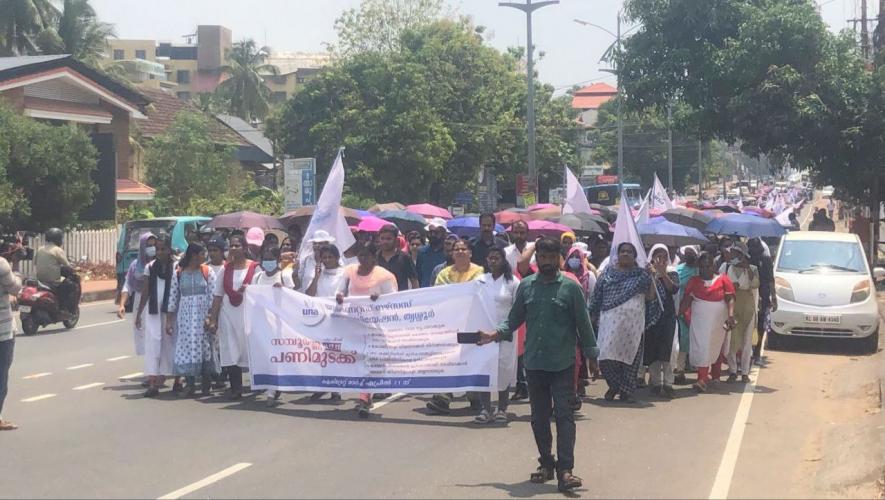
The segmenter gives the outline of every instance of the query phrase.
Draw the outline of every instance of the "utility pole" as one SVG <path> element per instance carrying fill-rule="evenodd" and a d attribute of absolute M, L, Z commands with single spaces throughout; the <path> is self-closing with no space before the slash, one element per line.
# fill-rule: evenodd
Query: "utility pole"
<path fill-rule="evenodd" d="M 498 6 L 515 8 L 522 11 L 526 14 L 527 24 L 527 123 L 528 149 L 528 176 L 537 192 L 536 144 L 534 97 L 534 71 L 532 29 L 532 13 L 536 10 L 549 5 L 559 4 L 559 0 L 547 0 L 534 3 L 530 0 L 526 0 L 526 3 L 502 2 Z"/>
<path fill-rule="evenodd" d="M 672 136 L 672 105 L 668 103 L 668 113 L 667 117 L 668 131 L 668 189 L 672 197 L 673 189 L 673 152 L 672 145 L 673 147 Z"/>
<path fill-rule="evenodd" d="M 703 193 L 703 183 L 702 160 L 702 142 L 699 138 L 698 143 L 698 199 L 699 203 L 702 199 Z"/>
<path fill-rule="evenodd" d="M 618 173 L 619 193 L 623 192 L 624 175 L 623 166 L 623 94 L 621 86 L 620 70 L 616 59 L 615 64 L 617 83 L 617 103 L 618 125 L 617 133 L 618 143 Z M 620 57 L 621 45 L 621 14 L 619 11 L 617 19 L 616 40 L 617 47 L 616 52 L 616 57 Z"/>
<path fill-rule="evenodd" d="M 863 58 L 866 62 L 870 61 L 871 49 L 870 39 L 868 25 L 867 4 L 867 0 L 861 0 L 861 7 L 862 11 L 861 18 L 861 41 Z"/>

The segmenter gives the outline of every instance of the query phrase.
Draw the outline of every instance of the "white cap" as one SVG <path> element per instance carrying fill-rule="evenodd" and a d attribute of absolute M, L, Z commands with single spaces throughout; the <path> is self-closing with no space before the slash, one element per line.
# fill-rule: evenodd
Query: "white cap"
<path fill-rule="evenodd" d="M 314 243 L 323 242 L 334 243 L 336 239 L 330 235 L 327 231 L 323 230 L 316 230 L 313 234 L 312 238 L 307 241 L 310 243 Z"/>
<path fill-rule="evenodd" d="M 435 217 L 430 219 L 428 223 L 425 227 L 425 231 L 430 231 L 434 228 L 442 227 L 443 228 L 448 228 L 445 220 L 439 217 Z"/>

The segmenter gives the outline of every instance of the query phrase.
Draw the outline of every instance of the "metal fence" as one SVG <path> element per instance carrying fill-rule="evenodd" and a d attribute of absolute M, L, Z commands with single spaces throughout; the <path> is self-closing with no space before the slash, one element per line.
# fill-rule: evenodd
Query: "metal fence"
<path fill-rule="evenodd" d="M 114 229 L 75 231 L 66 232 L 64 237 L 63 246 L 69 260 L 73 263 L 83 260 L 92 263 L 107 263 L 114 264 L 116 260 L 116 254 L 119 235 L 119 228 Z M 35 272 L 32 261 L 24 261 L 19 264 L 22 275 L 33 277 Z M 36 250 L 44 244 L 44 239 L 41 235 L 30 239 L 30 246 Z"/>

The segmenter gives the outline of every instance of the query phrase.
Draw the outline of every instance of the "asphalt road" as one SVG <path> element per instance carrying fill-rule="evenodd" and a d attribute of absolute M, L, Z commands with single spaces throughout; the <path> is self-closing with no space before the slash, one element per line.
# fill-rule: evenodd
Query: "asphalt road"
<path fill-rule="evenodd" d="M 477 427 L 466 409 L 445 417 L 426 415 L 423 398 L 409 396 L 382 404 L 367 421 L 355 418 L 352 396 L 339 404 L 308 402 L 306 394 L 286 394 L 279 408 L 266 408 L 262 397 L 251 396 L 235 404 L 216 396 L 185 401 L 165 393 L 158 399 L 143 399 L 137 381 L 120 379 L 142 371 L 142 360 L 134 355 L 128 322 L 117 322 L 110 304 L 85 305 L 79 327 L 72 331 L 46 330 L 33 337 L 18 337 L 4 416 L 21 425 L 18 431 L 0 433 L 0 498 L 89 497 L 192 498 L 245 497 L 559 497 L 554 482 L 535 486 L 526 480 L 536 465 L 527 404 L 511 405 L 512 421 L 507 427 Z M 580 497 L 706 498 L 730 496 L 736 498 L 835 496 L 871 496 L 882 465 L 878 399 L 871 396 L 883 365 L 881 355 L 857 355 L 839 345 L 796 345 L 800 352 L 770 352 L 754 386 L 722 385 L 719 391 L 698 396 L 687 386 L 677 388 L 678 398 L 669 402 L 655 400 L 641 390 L 637 407 L 603 403 L 604 381 L 593 382 L 579 420 L 575 472 L 586 480 Z"/>

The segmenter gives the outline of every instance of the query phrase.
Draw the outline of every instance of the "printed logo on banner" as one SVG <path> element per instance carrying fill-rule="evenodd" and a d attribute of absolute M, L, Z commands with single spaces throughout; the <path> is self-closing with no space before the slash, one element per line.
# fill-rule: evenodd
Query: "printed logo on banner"
<path fill-rule="evenodd" d="M 321 323 L 325 319 L 326 315 L 324 309 L 316 304 L 312 301 L 307 300 L 303 302 L 299 316 L 303 324 L 307 326 L 315 326 Z"/>

